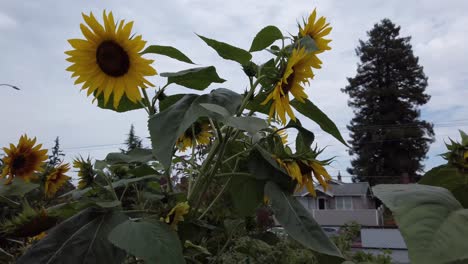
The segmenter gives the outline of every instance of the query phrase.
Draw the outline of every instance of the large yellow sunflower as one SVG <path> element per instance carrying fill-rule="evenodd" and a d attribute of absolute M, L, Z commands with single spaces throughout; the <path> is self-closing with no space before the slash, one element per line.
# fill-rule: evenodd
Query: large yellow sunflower
<path fill-rule="evenodd" d="M 165 222 L 168 223 L 175 230 L 177 230 L 177 226 L 178 222 L 183 221 L 184 221 L 184 215 L 188 214 L 190 207 L 188 203 L 189 202 L 182 202 L 177 204 L 174 208 L 173 207 L 167 216 L 166 215 Z"/>
<path fill-rule="evenodd" d="M 78 169 L 78 174 L 79 180 L 78 185 L 78 189 L 83 189 L 91 185 L 91 184 L 94 180 L 95 173 L 93 169 L 93 166 L 89 157 L 85 160 L 81 157 L 79 158 L 74 159 L 73 163 L 73 167 L 77 169 Z"/>
<path fill-rule="evenodd" d="M 113 96 L 113 106 L 117 108 L 124 93 L 127 98 L 133 102 L 140 101 L 141 96 L 139 88 L 146 88 L 153 85 L 144 77 L 155 75 L 156 73 L 155 69 L 150 66 L 153 60 L 143 59 L 139 53 L 144 47 L 147 41 L 143 41 L 141 35 L 135 36 L 131 36 L 133 22 L 125 23 L 125 21 L 115 21 L 111 11 L 107 16 L 104 10 L 103 15 L 103 26 L 98 22 L 92 13 L 89 15 L 82 14 L 87 26 L 80 24 L 80 27 L 85 39 L 72 39 L 68 40 L 71 45 L 74 49 L 64 52 L 71 57 L 66 59 L 74 65 L 67 68 L 67 71 L 73 72 L 72 77 L 78 77 L 74 84 L 83 83 L 82 90 L 87 89 L 88 96 L 96 91 L 96 97 L 103 93 L 106 105 L 112 93 Z"/>
<path fill-rule="evenodd" d="M 4 166 L 0 178 L 7 176 L 7 180 L 5 184 L 10 184 L 14 177 L 18 177 L 28 182 L 32 178 L 34 173 L 43 170 L 44 161 L 48 159 L 47 153 L 47 149 L 42 149 L 42 143 L 35 146 L 36 142 L 36 138 L 32 139 L 28 138 L 27 135 L 21 136 L 17 147 L 10 143 L 10 148 L 3 148 L 6 155 L 3 159 Z"/>
<path fill-rule="evenodd" d="M 315 178 L 322 187 L 326 191 L 328 187 L 328 182 L 332 179 L 326 170 L 321 162 L 314 160 L 285 160 L 277 159 L 278 164 L 284 168 L 287 172 L 290 177 L 297 182 L 296 191 L 302 190 L 305 186 L 312 195 L 316 195 L 313 178 Z"/>
<path fill-rule="evenodd" d="M 270 110 L 269 115 L 270 120 L 274 115 L 284 124 L 286 124 L 286 112 L 292 120 L 296 120 L 290 105 L 289 92 L 300 102 L 304 102 L 304 99 L 308 98 L 307 94 L 304 91 L 303 85 L 309 84 L 309 80 L 315 76 L 312 71 L 312 67 L 319 65 L 317 57 L 312 53 L 306 51 L 305 48 L 294 49 L 291 54 L 281 79 L 278 82 L 271 92 L 262 103 L 263 106 L 273 100 Z"/>
<path fill-rule="evenodd" d="M 53 168 L 49 175 L 47 176 L 45 184 L 45 193 L 47 197 L 52 197 L 65 182 L 70 179 L 70 177 L 65 175 L 70 169 L 70 165 L 68 164 L 63 164 L 56 167 L 58 168 Z"/>
<path fill-rule="evenodd" d="M 199 144 L 206 145 L 210 143 L 210 137 L 212 137 L 211 130 L 211 126 L 206 122 L 199 122 L 197 121 L 190 127 L 184 132 L 184 134 L 179 137 L 176 144 L 181 151 L 185 151 L 187 148 L 191 148 L 195 144 Z"/>
<path fill-rule="evenodd" d="M 328 45 L 332 40 L 323 38 L 330 33 L 332 29 L 326 21 L 326 17 L 321 17 L 316 21 L 317 16 L 315 8 L 312 13 L 309 17 L 307 23 L 305 23 L 304 28 L 300 27 L 299 33 L 301 37 L 310 36 L 314 40 L 316 44 L 318 49 L 315 53 L 321 53 L 332 48 Z"/>

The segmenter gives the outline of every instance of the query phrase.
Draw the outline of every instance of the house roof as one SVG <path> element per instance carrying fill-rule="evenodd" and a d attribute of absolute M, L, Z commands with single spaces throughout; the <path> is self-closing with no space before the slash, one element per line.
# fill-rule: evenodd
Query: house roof
<path fill-rule="evenodd" d="M 370 188 L 369 184 L 366 182 L 353 183 L 331 182 L 328 189 L 324 192 L 322 185 L 316 185 L 315 188 L 317 191 L 333 197 L 334 196 L 363 196 L 367 195 L 368 191 Z M 306 188 L 303 188 L 300 192 L 296 193 L 296 196 L 305 196 L 310 195 Z"/>

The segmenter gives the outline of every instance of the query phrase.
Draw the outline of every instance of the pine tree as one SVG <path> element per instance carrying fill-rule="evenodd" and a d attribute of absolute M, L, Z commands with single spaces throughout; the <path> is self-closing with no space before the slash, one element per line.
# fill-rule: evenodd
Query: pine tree
<path fill-rule="evenodd" d="M 141 137 L 136 136 L 133 124 L 132 124 L 129 132 L 127 140 L 125 142 L 127 148 L 126 150 L 122 149 L 121 150 L 122 153 L 127 153 L 132 150 L 138 148 L 142 148 L 142 139 L 139 138 Z"/>
<path fill-rule="evenodd" d="M 426 157 L 429 146 L 434 140 L 433 125 L 420 119 L 420 106 L 426 104 L 431 97 L 425 93 L 428 79 L 423 72 L 423 67 L 418 64 L 418 58 L 413 53 L 409 37 L 399 37 L 400 27 L 395 25 L 388 19 L 384 19 L 371 30 L 367 32 L 369 39 L 365 42 L 361 40 L 355 52 L 360 59 L 355 77 L 348 79 L 349 84 L 342 91 L 348 94 L 350 98 L 348 105 L 353 108 L 355 115 L 348 127 L 351 133 L 351 148 L 349 153 L 355 157 L 351 162 L 352 167 L 348 168 L 348 172 L 354 175 L 353 181 L 368 181 L 371 186 L 382 183 L 400 183 L 403 177 L 408 176 L 410 181 L 416 181 L 421 175 L 423 168 L 422 162 Z"/>
<path fill-rule="evenodd" d="M 63 160 L 63 158 L 65 155 L 61 149 L 60 150 L 60 146 L 59 137 L 56 137 L 54 146 L 51 151 L 51 155 L 48 156 L 49 159 L 47 164 L 48 166 L 48 167 L 52 168 L 60 164 Z"/>

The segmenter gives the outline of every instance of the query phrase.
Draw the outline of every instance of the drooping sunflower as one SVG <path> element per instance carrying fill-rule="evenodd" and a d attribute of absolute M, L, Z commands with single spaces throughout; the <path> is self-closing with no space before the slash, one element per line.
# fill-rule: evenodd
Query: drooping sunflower
<path fill-rule="evenodd" d="M 286 160 L 277 159 L 278 164 L 284 168 L 287 172 L 290 177 L 297 182 L 296 191 L 302 190 L 305 186 L 311 194 L 315 196 L 316 194 L 314 186 L 314 177 L 326 191 L 328 187 L 328 182 L 332 179 L 324 167 L 322 162 L 315 160 Z"/>
<path fill-rule="evenodd" d="M 63 186 L 66 181 L 70 179 L 70 177 L 65 175 L 70 169 L 70 165 L 68 164 L 62 164 L 55 168 L 53 168 L 49 175 L 46 177 L 45 186 L 45 193 L 47 197 L 51 197 Z"/>
<path fill-rule="evenodd" d="M 91 185 L 91 184 L 94 180 L 95 173 L 93 167 L 93 166 L 89 157 L 86 160 L 81 157 L 73 160 L 73 167 L 77 169 L 78 169 L 78 174 L 79 180 L 78 185 L 78 189 L 83 189 Z"/>
<path fill-rule="evenodd" d="M 176 144 L 181 151 L 185 151 L 188 147 L 189 148 L 193 147 L 194 143 L 197 144 L 206 145 L 210 143 L 210 137 L 213 136 L 211 132 L 211 127 L 208 122 L 199 122 L 197 121 L 190 127 L 184 132 L 184 134 L 179 137 Z M 192 141 L 195 140 L 195 142 Z"/>
<path fill-rule="evenodd" d="M 47 149 L 42 149 L 42 143 L 35 146 L 36 142 L 36 138 L 31 139 L 26 136 L 28 135 L 22 135 L 17 145 L 10 144 L 10 148 L 3 148 L 6 155 L 3 159 L 4 166 L 0 178 L 7 177 L 7 180 L 5 184 L 10 184 L 14 177 L 18 177 L 27 182 L 32 178 L 34 173 L 44 170 L 42 167 L 47 159 Z"/>
<path fill-rule="evenodd" d="M 67 68 L 67 71 L 73 72 L 72 77 L 77 77 L 75 84 L 83 83 L 82 90 L 87 90 L 88 96 L 94 92 L 96 97 L 102 94 L 104 95 L 104 100 L 106 105 L 112 93 L 114 108 L 118 107 L 120 100 L 124 94 L 131 101 L 136 103 L 142 98 L 140 92 L 139 88 L 146 88 L 153 85 L 144 77 L 157 74 L 156 70 L 151 66 L 152 60 L 144 59 L 139 53 L 144 47 L 147 41 L 143 41 L 141 35 L 135 36 L 131 36 L 133 22 L 125 23 L 125 21 L 115 21 L 111 11 L 107 16 L 104 10 L 103 15 L 103 22 L 104 26 L 99 23 L 91 12 L 89 16 L 82 13 L 82 15 L 87 25 L 79 24 L 85 39 L 72 39 L 68 40 L 71 45 L 74 49 L 64 52 L 71 57 L 66 60 L 74 64 Z"/>
<path fill-rule="evenodd" d="M 190 207 L 188 203 L 189 202 L 180 202 L 182 203 L 178 203 L 175 207 L 173 207 L 166 217 L 165 220 L 166 223 L 170 224 L 171 228 L 175 230 L 177 230 L 177 225 L 180 221 L 184 221 L 184 215 L 188 214 Z"/>
<path fill-rule="evenodd" d="M 316 44 L 318 49 L 315 53 L 321 53 L 332 48 L 328 45 L 332 40 L 324 38 L 331 32 L 332 28 L 329 23 L 326 23 L 326 17 L 321 17 L 316 20 L 317 16 L 315 8 L 314 10 L 303 27 L 300 26 L 299 33 L 300 36 L 303 37 L 308 35 L 314 40 Z"/>
<path fill-rule="evenodd" d="M 313 53 L 307 52 L 305 48 L 301 48 L 293 50 L 282 75 L 282 77 L 267 97 L 262 103 L 263 106 L 273 100 L 270 110 L 269 115 L 270 120 L 274 115 L 284 124 L 286 124 L 286 112 L 292 120 L 296 120 L 294 113 L 291 108 L 289 94 L 291 93 L 298 101 L 303 103 L 304 99 L 308 98 L 307 94 L 304 91 L 304 84 L 309 84 L 309 80 L 315 76 L 312 71 L 312 67 L 318 65 L 317 58 Z"/>

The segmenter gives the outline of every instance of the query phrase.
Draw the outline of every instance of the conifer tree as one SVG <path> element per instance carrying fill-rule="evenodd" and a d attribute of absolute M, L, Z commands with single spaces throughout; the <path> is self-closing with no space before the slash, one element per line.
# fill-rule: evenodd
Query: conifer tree
<path fill-rule="evenodd" d="M 126 150 L 122 149 L 121 148 L 121 152 L 126 153 L 127 153 L 132 150 L 138 148 L 142 148 L 142 139 L 135 134 L 134 125 L 132 124 L 130 128 L 130 129 L 127 140 L 125 142 L 127 148 Z"/>
<path fill-rule="evenodd" d="M 429 82 L 418 62 L 418 58 L 413 53 L 409 37 L 400 37 L 400 28 L 388 19 L 384 19 L 368 32 L 369 39 L 365 41 L 361 40 L 355 52 L 360 59 L 355 77 L 348 79 L 349 84 L 342 91 L 351 97 L 347 104 L 353 108 L 355 115 L 348 127 L 351 133 L 351 148 L 349 152 L 353 157 L 348 172 L 354 176 L 352 181 L 367 181 L 372 185 L 383 183 L 400 183 L 403 177 L 409 177 L 410 182 L 416 181 L 420 176 L 423 170 L 422 162 L 425 158 L 430 144 L 434 139 L 433 125 L 420 119 L 420 106 L 426 104 L 431 97 L 424 92 Z"/>

